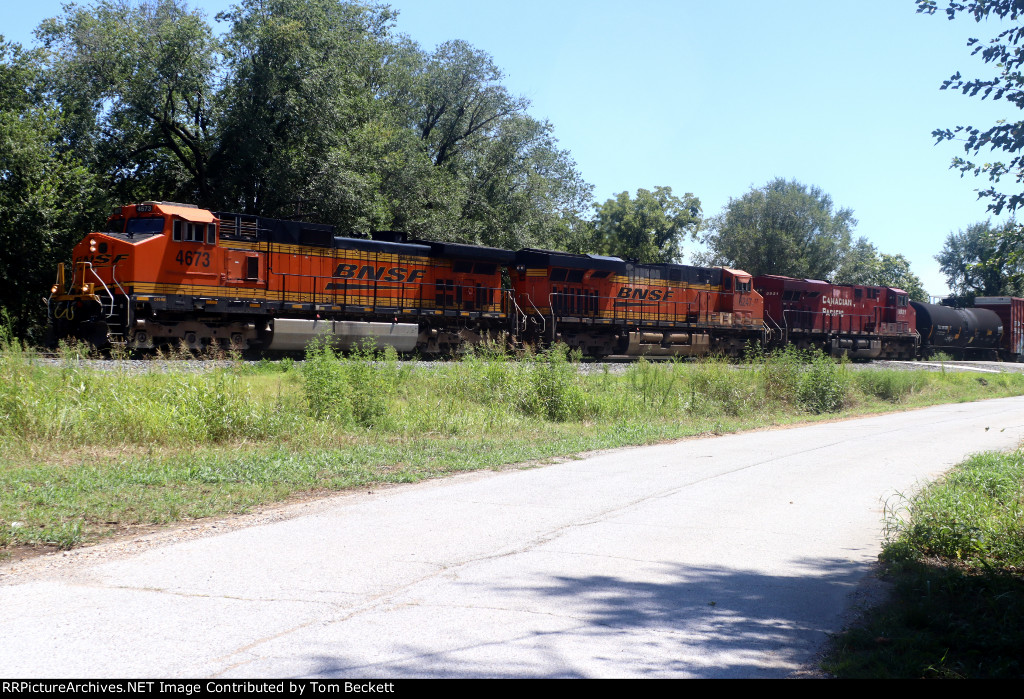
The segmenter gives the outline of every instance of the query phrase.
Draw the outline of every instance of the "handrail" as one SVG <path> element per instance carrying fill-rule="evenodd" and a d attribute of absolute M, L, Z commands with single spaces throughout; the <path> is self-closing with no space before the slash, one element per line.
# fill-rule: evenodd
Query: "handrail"
<path fill-rule="evenodd" d="M 86 261 L 79 263 L 89 268 L 89 270 L 101 285 L 106 293 L 110 300 L 110 311 L 105 313 L 109 319 L 109 317 L 113 316 L 114 312 L 115 301 L 112 293 L 104 282 L 95 271 L 91 262 Z M 103 308 L 103 302 L 100 301 L 101 311 Z"/>
<path fill-rule="evenodd" d="M 116 278 L 116 264 L 112 266 L 112 280 L 119 290 L 121 294 L 127 297 L 128 295 L 123 288 Z"/>
<path fill-rule="evenodd" d="M 527 294 L 527 298 L 536 314 L 541 317 L 542 323 L 542 327 L 541 331 L 542 335 L 546 332 L 546 321 L 544 317 L 534 303 L 530 294 Z"/>
<path fill-rule="evenodd" d="M 554 298 L 555 292 L 549 292 L 549 308 L 551 312 L 552 324 L 552 329 L 551 340 L 553 344 L 556 341 L 557 337 L 557 331 L 556 310 L 554 304 Z"/>
<path fill-rule="evenodd" d="M 516 322 L 517 335 L 520 331 L 520 323 L 522 323 L 522 328 L 525 329 L 527 317 L 526 313 L 521 308 L 515 299 L 515 293 L 514 289 L 503 289 L 502 291 L 506 294 L 514 310 L 514 315 L 516 319 L 515 324 Z"/>

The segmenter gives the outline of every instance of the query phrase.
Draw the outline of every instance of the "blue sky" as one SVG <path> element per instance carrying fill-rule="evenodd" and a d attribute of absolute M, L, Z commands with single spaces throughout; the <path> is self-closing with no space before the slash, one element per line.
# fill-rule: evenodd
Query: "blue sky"
<path fill-rule="evenodd" d="M 959 69 L 966 76 L 989 76 L 992 70 L 968 52 L 967 37 L 995 37 L 1002 25 L 916 14 L 914 0 L 801 0 L 709 2 L 702 0 L 580 0 L 485 2 L 478 0 L 398 0 L 388 3 L 400 12 L 396 28 L 429 49 L 448 39 L 462 39 L 491 54 L 506 75 L 505 86 L 532 101 L 531 115 L 552 122 L 562 147 L 570 151 L 599 202 L 620 192 L 665 185 L 700 197 L 706 215 L 718 214 L 729 201 L 779 176 L 817 187 L 830 194 L 836 207 L 852 208 L 858 221 L 854 235 L 864 235 L 883 252 L 905 254 L 930 294 L 945 294 L 945 282 L 934 259 L 948 234 L 990 217 L 974 192 L 986 182 L 947 169 L 952 157 L 963 151 L 956 143 L 933 144 L 932 129 L 965 124 L 983 126 L 1018 117 L 1007 102 L 985 102 L 938 89 L 943 80 Z M 32 30 L 43 19 L 60 13 L 59 0 L 38 0 L 6 7 L 0 30 L 8 39 L 30 44 Z M 212 0 L 189 3 L 213 15 L 232 2 Z"/>

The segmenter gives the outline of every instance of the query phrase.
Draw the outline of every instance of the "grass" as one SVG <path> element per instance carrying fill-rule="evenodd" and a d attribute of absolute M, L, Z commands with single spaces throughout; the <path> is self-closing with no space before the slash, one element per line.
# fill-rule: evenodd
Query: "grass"
<path fill-rule="evenodd" d="M 394 353 L 363 347 L 343 357 L 324 345 L 312 345 L 305 361 L 238 363 L 208 371 L 95 371 L 85 367 L 72 347 L 58 367 L 45 364 L 16 342 L 7 339 L 0 350 L 0 553 L 28 547 L 72 547 L 135 527 L 233 513 L 314 491 L 332 491 L 381 483 L 411 482 L 466 470 L 493 468 L 604 449 L 895 409 L 1024 393 L 1024 376 L 987 374 L 985 378 L 948 372 L 855 371 L 820 355 L 790 351 L 751 359 L 741 368 L 716 360 L 653 363 L 641 359 L 619 374 L 606 370 L 582 375 L 575 358 L 562 347 L 515 358 L 492 346 L 469 350 L 461 360 L 426 367 L 398 361 Z"/>
<path fill-rule="evenodd" d="M 1024 677 L 1024 451 L 1006 454 L 986 453 L 967 460 L 940 481 L 888 508 L 887 537 L 881 558 L 894 592 L 889 602 L 871 612 L 862 623 L 834 639 L 834 649 L 823 666 L 835 676 L 845 678 L 1015 678 Z"/>

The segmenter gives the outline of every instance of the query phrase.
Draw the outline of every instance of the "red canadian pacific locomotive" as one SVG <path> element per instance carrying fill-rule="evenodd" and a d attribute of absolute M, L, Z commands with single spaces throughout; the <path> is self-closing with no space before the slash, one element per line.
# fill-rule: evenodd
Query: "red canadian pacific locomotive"
<path fill-rule="evenodd" d="M 819 347 L 835 356 L 846 354 L 852 358 L 873 359 L 881 358 L 912 359 L 917 355 L 919 342 L 914 311 L 906 292 L 893 288 L 854 285 L 836 285 L 814 280 L 801 280 L 772 275 L 765 275 L 754 278 L 754 286 L 764 299 L 766 324 L 774 330 L 774 336 L 780 344 L 791 343 L 801 348 Z"/>
<path fill-rule="evenodd" d="M 166 201 L 116 207 L 103 232 L 91 233 L 74 248 L 71 272 L 61 265 L 47 306 L 54 339 L 76 337 L 102 347 L 114 342 L 138 349 L 181 344 L 196 351 L 214 343 L 255 350 L 300 351 L 313 338 L 324 334 L 342 349 L 366 339 L 402 352 L 441 353 L 503 333 L 523 343 L 562 342 L 589 355 L 738 355 L 747 343 L 817 347 L 838 356 L 911 358 L 919 352 L 921 337 L 905 291 L 880 287 L 838 285 L 773 276 L 753 277 L 741 270 L 669 264 L 637 264 L 617 258 L 528 249 L 515 251 L 453 243 L 408 240 L 400 233 L 379 233 L 372 239 L 337 236 L 332 226 L 205 210 Z M 997 349 L 1000 336 L 988 321 L 985 338 Z"/>

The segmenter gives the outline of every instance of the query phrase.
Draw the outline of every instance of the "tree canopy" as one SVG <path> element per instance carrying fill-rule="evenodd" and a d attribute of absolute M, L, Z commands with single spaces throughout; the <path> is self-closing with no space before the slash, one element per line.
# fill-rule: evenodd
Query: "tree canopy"
<path fill-rule="evenodd" d="M 685 237 L 695 238 L 701 221 L 701 201 L 689 192 L 680 197 L 673 195 L 671 187 L 655 187 L 654 192 L 639 188 L 634 199 L 626 191 L 600 205 L 595 205 L 596 212 L 594 245 L 599 252 L 644 263 L 659 263 L 680 262 L 682 255 L 682 242 Z"/>
<path fill-rule="evenodd" d="M 975 296 L 1021 295 L 1024 291 L 1024 260 L 1021 255 L 1024 245 L 1024 237 L 1020 226 L 1011 220 L 1001 225 L 993 225 L 990 220 L 973 224 L 966 229 L 948 235 L 943 248 L 936 258 L 954 296 L 969 304 Z"/>
<path fill-rule="evenodd" d="M 396 13 L 386 6 L 346 0 L 242 0 L 218 17 L 229 25 L 225 34 L 217 35 L 202 12 L 179 0 L 101 0 L 85 9 L 69 5 L 61 16 L 44 22 L 37 31 L 46 51 L 45 77 L 51 101 L 65 113 L 64 137 L 104 183 L 114 202 L 170 198 L 209 207 L 279 217 L 302 216 L 358 233 L 400 228 L 420 237 L 491 244 L 536 244 L 573 228 L 589 204 L 589 190 L 568 153 L 558 147 L 551 125 L 527 116 L 528 100 L 512 95 L 502 83 L 503 75 L 489 55 L 462 41 L 448 41 L 429 53 L 395 30 Z"/>
<path fill-rule="evenodd" d="M 907 291 L 912 300 L 924 302 L 929 300 L 919 277 L 911 272 L 909 261 L 901 254 L 894 255 L 881 253 L 865 237 L 861 237 L 846 251 L 842 263 L 833 280 L 837 283 L 892 287 Z"/>
<path fill-rule="evenodd" d="M 839 268 L 834 276 L 834 281 L 847 284 L 873 285 L 879 270 L 879 251 L 867 238 L 862 236 L 850 245 L 844 254 Z"/>
<path fill-rule="evenodd" d="M 529 116 L 527 99 L 511 94 L 491 56 L 463 41 L 448 41 L 429 52 L 396 30 L 396 13 L 385 5 L 351 0 L 242 0 L 218 17 L 228 28 L 218 34 L 204 13 L 181 0 L 97 0 L 86 7 L 70 5 L 36 29 L 42 46 L 31 52 L 5 42 L 0 47 L 0 259 L 6 279 L 29 260 L 41 270 L 28 286 L 2 292 L 1 303 L 17 317 L 18 333 L 24 333 L 30 317 L 42 318 L 40 300 L 52 282 L 53 269 L 77 237 L 101 224 L 111 205 L 148 200 L 178 200 L 214 209 L 331 223 L 346 233 L 369 234 L 377 230 L 403 230 L 416 237 L 501 246 L 570 246 L 588 238 L 592 190 L 556 138 L 552 124 Z"/>
<path fill-rule="evenodd" d="M 43 75 L 65 117 L 65 136 L 77 155 L 102 171 L 113 195 L 127 201 L 152 197 L 156 192 L 173 199 L 210 199 L 209 168 L 213 157 L 217 103 L 215 92 L 218 42 L 200 13 L 175 0 L 136 4 L 121 0 L 101 0 L 87 9 L 68 5 L 63 16 L 45 21 L 37 32 L 47 50 L 47 69 Z"/>
<path fill-rule="evenodd" d="M 62 113 L 53 106 L 42 101 L 38 52 L 28 52 L 0 38 L 0 279 L 6 280 L 0 287 L 0 306 L 19 333 L 38 327 L 45 316 L 42 300 L 53 281 L 57 264 L 64 259 L 88 223 L 91 214 L 103 201 L 94 178 L 83 162 L 67 149 L 60 135 L 65 125 Z"/>
<path fill-rule="evenodd" d="M 775 274 L 804 278 L 829 279 L 840 268 L 851 241 L 852 230 L 856 223 L 852 210 L 845 208 L 834 210 L 831 198 L 819 188 L 778 178 L 759 188 L 754 188 L 738 199 L 730 199 L 723 212 L 712 220 L 704 240 L 710 250 L 703 261 L 740 268 L 754 275 Z"/>
<path fill-rule="evenodd" d="M 902 255 L 883 254 L 864 236 L 852 241 L 852 232 L 856 222 L 850 209 L 834 209 L 831 198 L 819 188 L 776 178 L 761 188 L 753 188 L 740 199 L 731 199 L 721 214 L 712 219 L 704 239 L 709 252 L 698 256 L 699 263 L 720 264 L 742 269 L 754 275 L 775 274 L 792 277 L 828 280 L 838 283 L 895 287 L 907 291 L 913 300 L 926 301 L 927 297 L 919 278 L 911 272 L 908 260 Z"/>
<path fill-rule="evenodd" d="M 1007 119 L 987 127 L 963 126 L 936 129 L 931 133 L 939 142 L 963 138 L 966 157 L 954 157 L 951 167 L 965 174 L 988 177 L 989 187 L 979 191 L 979 198 L 989 199 L 988 209 L 997 215 L 1005 208 L 1012 212 L 1024 203 L 1024 192 L 1000 192 L 995 186 L 1006 176 L 1011 176 L 1017 186 L 1024 185 L 1024 155 L 1020 154 L 1024 144 L 1024 120 Z M 1024 74 L 1022 68 L 1024 57 L 1021 41 L 1024 36 L 1024 24 L 1013 24 L 986 43 L 973 37 L 967 40 L 972 56 L 980 56 L 983 62 L 992 66 L 995 75 L 979 78 L 964 78 L 959 70 L 941 84 L 941 89 L 959 90 L 965 95 L 996 100 L 1003 99 L 1020 109 L 1024 108 Z M 971 15 L 976 22 L 992 19 L 1016 21 L 1024 16 L 1024 4 L 1017 0 L 949 0 L 944 12 L 951 21 L 960 15 Z M 974 159 L 984 149 L 1008 155 L 1009 161 L 979 162 Z M 919 13 L 934 14 L 938 8 L 936 0 L 916 0 Z"/>
<path fill-rule="evenodd" d="M 876 274 L 869 283 L 873 285 L 897 288 L 907 291 L 910 299 L 921 302 L 928 302 L 928 296 L 924 289 L 920 278 L 911 272 L 909 261 L 901 254 L 891 255 L 882 253 L 879 258 Z"/>

